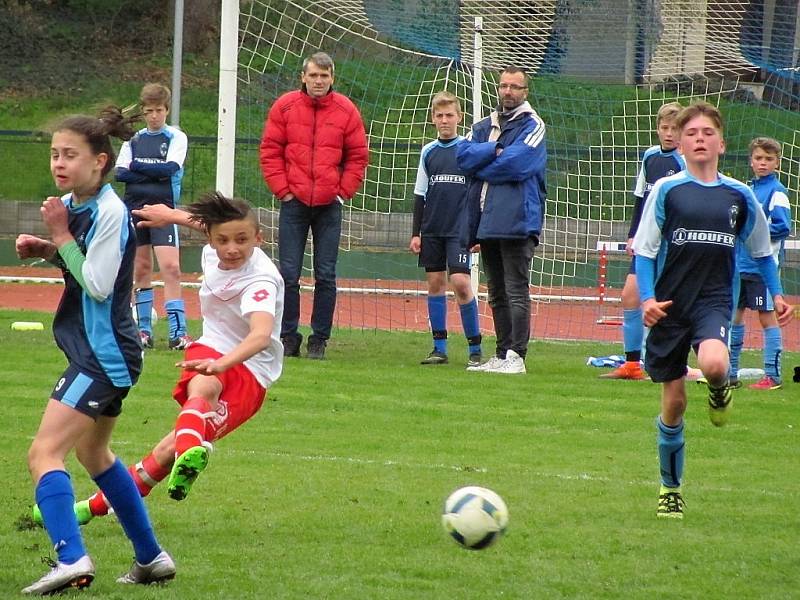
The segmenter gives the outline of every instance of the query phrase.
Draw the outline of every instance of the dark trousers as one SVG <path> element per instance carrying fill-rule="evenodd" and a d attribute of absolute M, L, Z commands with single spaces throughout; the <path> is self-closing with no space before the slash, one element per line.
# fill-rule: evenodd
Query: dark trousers
<path fill-rule="evenodd" d="M 279 268 L 285 283 L 284 307 L 281 336 L 286 337 L 296 336 L 300 317 L 300 279 L 309 229 L 313 237 L 313 270 L 315 285 L 311 325 L 314 337 L 324 341 L 330 338 L 336 299 L 336 268 L 341 230 L 341 204 L 337 201 L 328 205 L 310 207 L 296 199 L 280 203 L 278 242 Z"/>
<path fill-rule="evenodd" d="M 525 358 L 530 337 L 530 318 L 529 273 L 536 243 L 531 237 L 526 239 L 493 239 L 480 241 L 482 261 L 487 280 L 488 302 L 491 308 L 497 340 L 497 355 L 504 358 L 507 350 L 512 349 L 521 357 Z"/>

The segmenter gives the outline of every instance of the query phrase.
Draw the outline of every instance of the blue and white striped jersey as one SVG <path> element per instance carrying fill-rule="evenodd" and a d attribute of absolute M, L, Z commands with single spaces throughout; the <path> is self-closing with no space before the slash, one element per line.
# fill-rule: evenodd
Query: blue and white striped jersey
<path fill-rule="evenodd" d="M 743 244 L 754 258 L 771 256 L 769 232 L 764 214 L 750 188 L 737 180 L 721 175 L 712 183 L 703 183 L 694 178 L 686 170 L 672 176 L 661 179 L 655 185 L 645 205 L 641 223 L 634 239 L 633 247 L 637 256 L 655 260 L 655 289 L 647 289 L 647 281 L 642 283 L 637 262 L 637 275 L 643 301 L 652 290 L 657 300 L 673 300 L 669 313 L 672 318 L 679 319 L 689 314 L 699 298 L 705 303 L 732 306 L 732 292 L 736 270 L 735 253 L 737 244 Z"/>
<path fill-rule="evenodd" d="M 633 193 L 636 199 L 628 235 L 629 238 L 633 238 L 639 225 L 644 204 L 655 182 L 664 177 L 670 176 L 685 169 L 685 162 L 683 156 L 675 149 L 664 152 L 660 145 L 654 145 L 647 149 L 643 154 Z"/>
<path fill-rule="evenodd" d="M 426 144 L 421 152 L 414 193 L 425 198 L 420 233 L 424 235 L 431 235 L 443 237 L 461 237 L 466 217 L 465 206 L 467 187 L 467 176 L 458 166 L 456 160 L 456 146 L 463 140 L 463 136 L 458 136 L 452 140 L 444 142 L 438 139 Z"/>
<path fill-rule="evenodd" d="M 774 260 L 779 267 L 783 257 L 785 240 L 791 233 L 792 226 L 790 205 L 787 190 L 778 179 L 776 173 L 763 177 L 757 177 L 748 182 L 764 212 L 769 228 Z M 754 274 L 759 273 L 758 265 L 742 247 L 737 253 L 737 262 L 740 272 Z"/>
<path fill-rule="evenodd" d="M 61 197 L 69 213 L 69 230 L 85 258 L 79 274 L 84 286 L 68 269 L 64 270 L 65 289 L 54 319 L 53 329 L 56 342 L 72 365 L 99 381 L 105 381 L 116 387 L 131 387 L 136 381 L 142 369 L 142 351 L 130 308 L 136 240 L 130 214 L 111 186 L 106 183 L 95 196 L 78 205 L 73 205 L 71 193 Z"/>
<path fill-rule="evenodd" d="M 117 180 L 126 184 L 124 202 L 131 209 L 140 208 L 146 204 L 166 204 L 172 208 L 179 204 L 184 162 L 187 154 L 188 142 L 186 135 L 175 127 L 165 125 L 160 131 L 152 132 L 145 128 L 141 129 L 132 139 L 124 143 L 120 151 L 115 170 Z"/>

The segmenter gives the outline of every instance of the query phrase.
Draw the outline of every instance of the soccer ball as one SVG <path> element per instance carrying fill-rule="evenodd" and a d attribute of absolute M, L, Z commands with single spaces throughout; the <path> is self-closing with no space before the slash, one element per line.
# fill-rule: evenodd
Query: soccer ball
<path fill-rule="evenodd" d="M 151 325 L 155 325 L 158 320 L 158 315 L 154 307 L 151 310 Z M 138 324 L 138 314 L 135 303 L 131 305 L 132 314 L 134 322 Z"/>
<path fill-rule="evenodd" d="M 443 527 L 457 543 L 466 548 L 476 550 L 482 549 L 494 544 L 505 531 L 509 520 L 507 506 L 501 497 L 490 489 L 474 486 L 459 488 L 446 499 L 442 516 Z"/>

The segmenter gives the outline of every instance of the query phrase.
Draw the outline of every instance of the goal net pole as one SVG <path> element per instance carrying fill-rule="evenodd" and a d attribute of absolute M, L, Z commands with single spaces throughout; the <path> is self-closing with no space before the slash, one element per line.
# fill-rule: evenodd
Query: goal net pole
<path fill-rule="evenodd" d="M 219 80 L 217 165 L 216 174 L 216 190 L 230 197 L 234 195 L 235 150 L 236 130 L 238 41 L 239 0 L 223 0 L 221 8 L 220 55 Z"/>
<path fill-rule="evenodd" d="M 472 91 L 473 125 L 482 120 L 482 41 L 483 17 L 475 16 L 474 23 L 473 50 L 474 54 L 473 79 Z M 474 295 L 477 299 L 479 286 L 480 270 L 480 253 L 471 253 L 471 287 Z"/>

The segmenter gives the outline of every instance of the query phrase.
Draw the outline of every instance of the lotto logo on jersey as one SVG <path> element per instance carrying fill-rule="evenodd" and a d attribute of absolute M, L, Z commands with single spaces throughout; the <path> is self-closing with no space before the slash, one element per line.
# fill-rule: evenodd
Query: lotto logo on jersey
<path fill-rule="evenodd" d="M 729 247 L 733 247 L 735 242 L 735 235 L 714 231 L 692 230 L 687 230 L 683 228 L 679 228 L 674 231 L 672 237 L 672 243 L 679 246 L 688 243 L 698 243 L 720 245 Z"/>
<path fill-rule="evenodd" d="M 254 301 L 259 302 L 269 299 L 269 293 L 266 289 L 262 289 L 255 292 L 252 297 Z"/>

